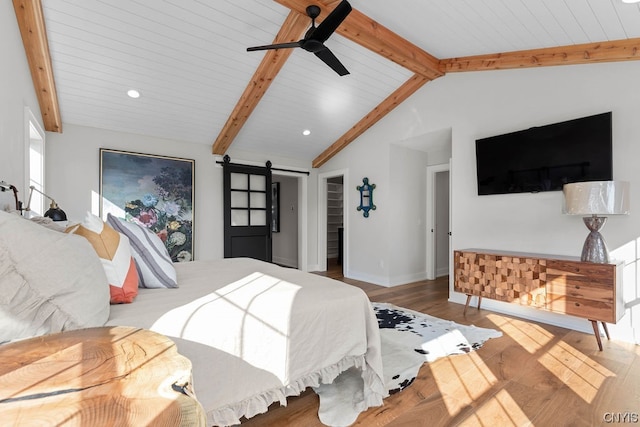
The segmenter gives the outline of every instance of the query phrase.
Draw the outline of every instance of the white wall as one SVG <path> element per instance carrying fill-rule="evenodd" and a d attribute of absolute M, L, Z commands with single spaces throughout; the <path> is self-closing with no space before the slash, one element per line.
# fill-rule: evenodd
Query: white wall
<path fill-rule="evenodd" d="M 320 168 L 321 174 L 345 169 L 350 185 L 344 188 L 350 203 L 344 206 L 348 217 L 345 228 L 345 240 L 349 241 L 344 272 L 346 277 L 366 281 L 385 286 L 392 286 L 426 278 L 426 203 L 424 187 L 426 180 L 426 166 L 447 162 L 450 156 L 450 130 L 432 129 L 413 126 L 409 129 L 396 122 L 398 116 L 392 113 Z M 355 209 L 359 202 L 359 194 L 356 189 L 366 176 L 371 184 L 376 184 L 373 199 L 377 208 L 367 219 Z"/>
<path fill-rule="evenodd" d="M 640 309 L 635 271 L 637 256 L 634 251 L 623 251 L 619 249 L 631 241 L 633 246 L 640 233 L 640 174 L 636 165 L 640 150 L 640 129 L 635 124 L 640 113 L 638 73 L 640 62 L 617 63 L 452 75 L 443 80 L 442 86 L 448 86 L 453 95 L 438 106 L 422 106 L 427 110 L 443 112 L 453 123 L 453 238 L 454 250 L 469 247 L 579 256 L 582 245 L 588 233 L 580 218 L 561 214 L 562 192 L 485 196 L 476 196 L 474 140 L 478 138 L 607 111 L 613 111 L 613 155 L 614 179 L 631 181 L 631 216 L 611 217 L 603 231 L 614 257 L 623 258 L 628 264 L 625 270 L 625 301 L 629 307 L 626 317 L 611 330 L 615 337 L 638 342 L 640 337 Z M 556 316 L 500 303 L 490 302 L 486 307 L 590 332 L 588 322 L 566 316 Z M 462 302 L 464 295 L 452 293 L 451 300 Z"/>
<path fill-rule="evenodd" d="M 43 126 L 39 107 L 31 79 L 30 73 L 12 3 L 4 0 L 0 5 L 0 70 L 0 179 L 16 186 L 21 200 L 26 200 L 25 169 L 25 107 L 29 107 L 41 126 Z"/>
<path fill-rule="evenodd" d="M 391 212 L 389 224 L 386 228 L 388 233 L 389 267 L 389 279 L 388 284 L 401 284 L 426 279 L 426 202 L 427 196 L 424 186 L 426 179 L 426 167 L 428 160 L 428 156 L 426 152 L 392 144 L 389 157 L 390 171 L 390 193 L 387 203 L 380 205 Z M 379 203 L 374 196 L 374 202 Z M 377 211 L 372 214 L 377 215 Z"/>
<path fill-rule="evenodd" d="M 636 125 L 640 112 L 640 62 L 633 62 L 451 74 L 429 83 L 324 166 L 321 171 L 339 167 L 349 167 L 354 180 L 387 168 L 388 144 L 447 128 L 452 128 L 452 250 L 470 247 L 579 256 L 587 231 L 580 218 L 561 215 L 561 192 L 484 196 L 477 196 L 475 172 L 475 139 L 607 111 L 613 111 L 614 179 L 631 181 L 632 212 L 631 216 L 610 218 L 603 233 L 615 257 L 624 257 L 628 265 L 625 271 L 625 300 L 629 308 L 627 316 L 614 329 L 617 336 L 638 340 L 640 325 L 640 293 L 637 281 L 636 261 L 639 257 L 636 241 L 640 235 L 640 172 L 636 166 L 640 157 L 640 127 Z M 391 262 L 391 256 L 377 240 L 376 230 L 385 229 L 394 221 L 412 220 L 411 214 L 401 216 L 377 216 L 378 223 L 350 229 L 351 251 L 365 250 L 375 261 L 371 262 L 363 257 L 352 259 L 351 272 L 376 270 L 378 261 Z M 483 306 L 588 331 L 588 322 L 573 318 L 526 310 L 507 304 L 483 302 Z M 391 198 L 381 190 L 376 202 L 383 213 Z M 391 182 L 387 174 L 381 174 L 374 180 L 382 190 Z M 451 288 L 451 301 L 464 302 L 464 295 L 455 294 Z M 408 246 L 403 256 L 412 256 Z"/>
<path fill-rule="evenodd" d="M 390 204 L 386 202 L 390 196 L 390 166 L 389 162 L 390 150 L 389 140 L 375 140 L 361 149 L 361 143 L 351 145 L 323 166 L 318 172 L 328 174 L 334 171 L 345 171 L 344 206 L 346 217 L 344 235 L 346 251 L 342 273 L 347 277 L 379 284 L 389 284 L 389 259 L 390 253 L 388 245 L 390 237 L 388 226 L 392 222 L 393 214 Z M 378 208 L 371 212 L 368 218 L 364 218 L 362 212 L 355 211 L 359 201 L 359 193 L 355 187 L 363 184 L 363 177 L 368 177 L 370 184 L 377 184 L 373 196 L 374 203 Z M 366 132 L 361 139 L 371 132 Z"/>
<path fill-rule="evenodd" d="M 149 154 L 195 159 L 194 231 L 195 259 L 223 258 L 222 168 L 215 164 L 215 158 L 211 153 L 209 146 L 169 140 L 66 124 L 63 134 L 47 133 L 47 151 L 46 155 L 48 191 L 65 211 L 70 220 L 82 220 L 87 210 L 99 215 L 99 148 L 105 148 Z"/>
<path fill-rule="evenodd" d="M 47 133 L 47 187 L 49 192 L 66 212 L 70 220 L 81 220 L 88 209 L 98 215 L 99 175 L 99 148 L 105 148 L 149 154 L 195 159 L 194 233 L 195 259 L 211 259 L 222 258 L 224 253 L 223 230 L 223 180 L 222 167 L 216 163 L 219 158 L 211 154 L 211 146 L 105 130 L 101 129 L 65 124 L 65 129 L 63 134 Z M 270 159 L 274 166 L 304 168 L 305 163 L 279 158 L 265 158 L 262 154 L 230 151 L 231 161 L 263 164 Z"/>

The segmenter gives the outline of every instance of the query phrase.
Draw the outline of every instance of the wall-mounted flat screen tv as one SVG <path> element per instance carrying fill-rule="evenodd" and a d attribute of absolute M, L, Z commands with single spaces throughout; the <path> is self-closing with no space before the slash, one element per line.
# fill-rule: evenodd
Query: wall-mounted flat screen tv
<path fill-rule="evenodd" d="M 612 113 L 609 112 L 595 115 L 476 140 L 476 158 L 478 195 L 551 191 L 561 191 L 565 183 L 589 181 L 612 180 Z"/>

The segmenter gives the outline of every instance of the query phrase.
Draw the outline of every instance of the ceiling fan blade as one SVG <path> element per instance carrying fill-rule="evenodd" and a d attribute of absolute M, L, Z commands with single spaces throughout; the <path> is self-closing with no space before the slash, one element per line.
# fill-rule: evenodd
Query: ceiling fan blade
<path fill-rule="evenodd" d="M 251 47 L 247 48 L 247 51 L 254 51 L 267 50 L 274 49 L 289 48 L 293 48 L 300 47 L 302 42 L 298 41 L 296 42 L 281 43 L 275 44 L 267 45 Z"/>
<path fill-rule="evenodd" d="M 349 72 L 333 53 L 329 49 L 325 47 L 325 48 L 319 50 L 313 53 L 319 58 L 341 76 L 349 74 Z"/>
<path fill-rule="evenodd" d="M 318 26 L 311 34 L 310 38 L 324 43 L 348 15 L 351 12 L 352 8 L 347 0 L 344 0 L 336 6 L 333 10 Z"/>

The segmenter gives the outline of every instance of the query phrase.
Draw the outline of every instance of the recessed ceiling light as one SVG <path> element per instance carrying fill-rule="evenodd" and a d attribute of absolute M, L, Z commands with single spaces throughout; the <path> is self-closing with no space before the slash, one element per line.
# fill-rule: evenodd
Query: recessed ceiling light
<path fill-rule="evenodd" d="M 640 0 L 622 0 L 624 4 L 625 3 L 636 3 L 640 2 Z"/>
<path fill-rule="evenodd" d="M 303 130 L 302 134 L 305 136 L 307 136 L 311 134 L 311 131 L 308 129 L 304 129 L 306 130 Z"/>
<path fill-rule="evenodd" d="M 132 98 L 139 98 L 140 96 L 140 92 L 134 89 L 131 89 L 127 91 L 127 95 Z"/>

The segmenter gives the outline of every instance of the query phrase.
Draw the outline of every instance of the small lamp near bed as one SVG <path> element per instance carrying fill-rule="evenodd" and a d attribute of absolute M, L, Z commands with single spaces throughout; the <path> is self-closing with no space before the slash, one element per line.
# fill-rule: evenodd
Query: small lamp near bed
<path fill-rule="evenodd" d="M 65 212 L 58 206 L 54 199 L 36 188 L 34 185 L 30 186 L 30 191 L 28 200 L 26 208 L 23 210 L 27 211 L 31 211 L 30 207 L 33 194 L 34 191 L 42 195 L 51 200 L 50 208 L 44 213 L 44 216 L 50 218 L 54 221 L 67 221 L 67 217 Z"/>
<path fill-rule="evenodd" d="M 592 181 L 590 182 L 580 182 L 565 184 L 563 188 L 564 198 L 563 213 L 571 215 L 584 215 L 583 220 L 590 232 L 584 243 L 581 257 L 582 261 L 597 263 L 609 263 L 609 256 L 606 244 L 599 231 L 604 225 L 607 219 L 606 215 L 629 215 L 629 182 L 621 181 Z"/>

